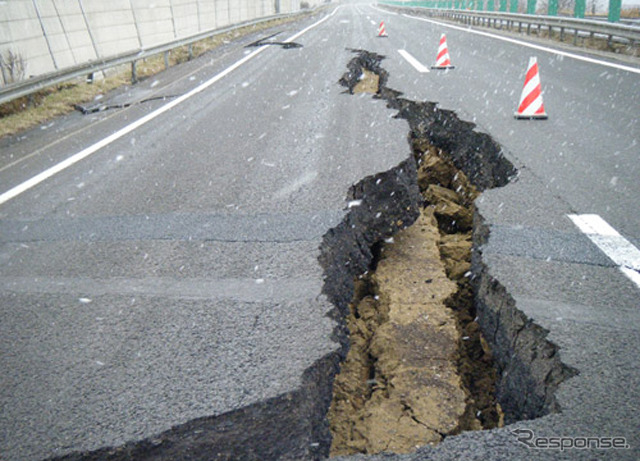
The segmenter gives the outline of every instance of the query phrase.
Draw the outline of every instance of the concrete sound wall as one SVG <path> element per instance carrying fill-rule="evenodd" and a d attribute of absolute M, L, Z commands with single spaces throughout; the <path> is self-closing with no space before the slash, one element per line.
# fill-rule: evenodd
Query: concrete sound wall
<path fill-rule="evenodd" d="M 0 76 L 0 84 L 4 85 L 19 77 L 19 63 L 23 62 L 24 72 L 23 78 L 38 75 L 89 61 L 159 44 L 203 31 L 219 28 L 232 24 L 278 13 L 288 13 L 300 10 L 302 2 L 314 7 L 325 0 L 8 0 L 0 2 L 0 51 L 2 72 Z M 9 51 L 18 58 L 13 73 L 10 68 Z"/>

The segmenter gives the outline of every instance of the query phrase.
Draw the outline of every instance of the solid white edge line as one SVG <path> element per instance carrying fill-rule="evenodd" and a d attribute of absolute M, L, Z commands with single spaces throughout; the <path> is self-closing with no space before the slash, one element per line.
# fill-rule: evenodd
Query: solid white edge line
<path fill-rule="evenodd" d="M 0 205 L 3 204 L 44 181 L 87 157 L 131 132 L 179 104 L 202 91 L 218 81 L 254 57 L 266 48 L 258 48 L 218 74 L 190 91 L 117 131 L 111 135 L 99 141 L 22 183 L 5 192 L 0 195 Z"/>
<path fill-rule="evenodd" d="M 298 38 L 303 35 L 310 30 L 311 30 L 329 19 L 329 18 L 333 17 L 336 13 L 342 6 L 337 6 L 331 13 L 315 23 L 314 23 L 306 28 L 290 37 L 283 42 L 288 43 Z"/>
<path fill-rule="evenodd" d="M 600 216 L 595 214 L 586 214 L 578 215 L 569 213 L 568 217 L 590 240 L 618 266 L 620 270 L 640 288 L 640 250 L 622 236 Z"/>
<path fill-rule="evenodd" d="M 402 14 L 404 17 L 430 23 L 437 24 L 441 26 L 470 33 L 488 37 L 523 46 L 537 50 L 594 64 L 600 65 L 634 73 L 640 74 L 640 68 L 638 68 L 612 63 L 563 51 L 510 38 L 493 34 L 487 32 L 466 28 L 419 17 L 413 16 L 406 14 Z"/>
<path fill-rule="evenodd" d="M 397 50 L 401 56 L 419 72 L 422 73 L 427 73 L 431 71 L 428 68 L 418 61 L 417 59 L 404 49 Z"/>
<path fill-rule="evenodd" d="M 268 48 L 261 47 L 247 55 L 205 82 L 179 97 L 110 135 L 31 178 L 1 194 L 0 195 L 0 205 L 5 203 L 91 155 L 106 146 L 112 143 L 181 103 L 211 86 Z M 292 41 L 332 17 L 340 7 L 337 7 L 332 13 L 287 39 L 286 43 Z"/>
<path fill-rule="evenodd" d="M 631 280 L 640 288 L 640 273 L 632 269 L 625 267 L 620 267 L 620 270 Z"/>

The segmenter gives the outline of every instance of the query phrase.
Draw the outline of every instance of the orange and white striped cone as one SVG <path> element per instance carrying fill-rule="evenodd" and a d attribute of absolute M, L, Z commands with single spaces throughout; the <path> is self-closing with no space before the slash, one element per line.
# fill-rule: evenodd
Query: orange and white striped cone
<path fill-rule="evenodd" d="M 441 37 L 435 65 L 430 68 L 435 69 L 453 69 L 454 67 L 451 62 L 448 50 L 445 34 L 442 34 Z"/>
<path fill-rule="evenodd" d="M 388 37 L 388 35 L 386 31 L 384 21 L 381 21 L 381 22 L 378 29 L 378 37 Z"/>
<path fill-rule="evenodd" d="M 547 119 L 548 117 L 545 111 L 543 103 L 540 77 L 536 57 L 530 57 L 524 85 L 520 100 L 519 105 L 515 114 L 515 119 Z"/>

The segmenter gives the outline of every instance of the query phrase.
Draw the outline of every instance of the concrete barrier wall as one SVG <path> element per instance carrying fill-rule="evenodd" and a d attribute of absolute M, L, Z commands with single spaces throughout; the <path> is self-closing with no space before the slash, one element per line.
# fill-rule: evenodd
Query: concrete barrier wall
<path fill-rule="evenodd" d="M 0 2 L 0 51 L 2 72 L 0 76 L 0 84 L 5 85 L 16 79 L 23 79 L 93 60 L 159 44 L 207 30 L 211 30 L 232 24 L 278 13 L 287 13 L 299 11 L 303 2 L 315 7 L 325 0 L 9 0 Z M 11 66 L 9 51 L 16 58 Z M 24 69 L 20 72 L 21 62 Z"/>

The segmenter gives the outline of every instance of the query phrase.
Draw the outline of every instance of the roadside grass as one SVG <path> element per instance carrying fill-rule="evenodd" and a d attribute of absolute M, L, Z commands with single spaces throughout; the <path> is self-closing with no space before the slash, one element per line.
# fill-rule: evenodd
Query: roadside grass
<path fill-rule="evenodd" d="M 42 90 L 34 94 L 0 105 L 0 138 L 18 133 L 46 122 L 54 118 L 75 111 L 75 105 L 89 102 L 99 96 L 122 86 L 131 84 L 131 66 L 127 65 L 106 72 L 103 79 L 95 79 L 92 83 L 79 79 Z M 192 57 L 195 58 L 224 44 L 252 33 L 295 21 L 313 13 L 309 12 L 298 16 L 272 20 L 256 25 L 248 26 L 207 38 L 192 44 Z M 165 70 L 165 58 L 163 53 L 137 62 L 137 79 L 140 81 Z M 169 66 L 174 66 L 189 60 L 189 46 L 183 46 L 169 52 Z"/>

